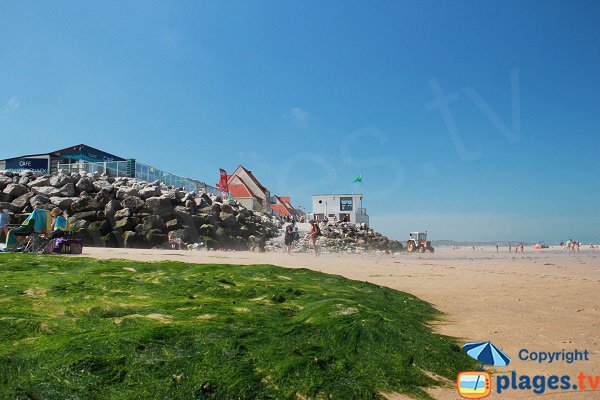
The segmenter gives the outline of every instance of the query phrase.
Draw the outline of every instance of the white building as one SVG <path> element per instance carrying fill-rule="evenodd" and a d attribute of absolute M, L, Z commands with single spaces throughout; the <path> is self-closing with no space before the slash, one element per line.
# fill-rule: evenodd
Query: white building
<path fill-rule="evenodd" d="M 337 219 L 339 221 L 346 221 L 357 224 L 362 223 L 369 224 L 369 218 L 366 212 L 366 208 L 362 208 L 362 194 L 321 194 L 312 196 L 313 218 L 317 221 L 322 221 L 326 215 L 329 220 Z"/>

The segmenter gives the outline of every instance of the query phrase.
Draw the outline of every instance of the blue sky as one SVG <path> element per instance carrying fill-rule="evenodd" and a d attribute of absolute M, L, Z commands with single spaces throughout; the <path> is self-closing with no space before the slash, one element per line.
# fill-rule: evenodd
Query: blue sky
<path fill-rule="evenodd" d="M 428 229 L 433 239 L 557 241 L 571 237 L 587 242 L 600 240 L 599 188 L 600 112 L 600 5 L 593 1 L 444 1 L 339 1 L 178 2 L 172 1 L 38 2 L 2 1 L 0 7 L 0 158 L 39 152 L 83 143 L 173 172 L 215 183 L 219 166 L 231 171 L 240 163 L 252 170 L 274 194 L 290 194 L 294 202 L 310 209 L 311 193 L 359 191 L 352 179 L 363 174 L 365 200 L 374 228 L 402 240 L 410 230 Z"/>

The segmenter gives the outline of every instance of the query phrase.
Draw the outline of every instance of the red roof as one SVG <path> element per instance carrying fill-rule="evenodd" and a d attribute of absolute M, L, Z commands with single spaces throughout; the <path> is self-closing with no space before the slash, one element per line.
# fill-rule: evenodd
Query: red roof
<path fill-rule="evenodd" d="M 285 205 L 281 204 L 273 204 L 272 203 L 271 208 L 275 214 L 280 215 L 291 215 Z"/>
<path fill-rule="evenodd" d="M 249 177 L 260 189 L 262 191 L 266 194 L 267 190 L 258 180 L 253 174 L 251 171 L 245 168 L 241 165 L 236 169 L 236 172 L 238 168 L 240 168 L 246 172 L 246 173 Z M 238 175 L 235 175 L 235 170 L 233 175 L 228 175 L 228 181 L 231 181 L 232 178 Z"/>
<path fill-rule="evenodd" d="M 243 184 L 230 184 L 228 185 L 229 193 L 231 193 L 234 198 L 257 198 L 250 191 L 246 185 L 242 183 Z"/>
<path fill-rule="evenodd" d="M 291 197 L 289 196 L 277 196 L 283 204 L 284 203 L 289 203 L 291 206 Z"/>

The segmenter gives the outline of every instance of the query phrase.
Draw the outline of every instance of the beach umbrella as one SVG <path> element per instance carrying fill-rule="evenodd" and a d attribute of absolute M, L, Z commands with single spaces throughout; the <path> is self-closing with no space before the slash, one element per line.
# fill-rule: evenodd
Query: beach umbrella
<path fill-rule="evenodd" d="M 485 364 L 496 366 L 507 366 L 510 362 L 510 358 L 489 341 L 484 342 L 468 342 L 464 344 L 463 349 L 469 356 Z"/>

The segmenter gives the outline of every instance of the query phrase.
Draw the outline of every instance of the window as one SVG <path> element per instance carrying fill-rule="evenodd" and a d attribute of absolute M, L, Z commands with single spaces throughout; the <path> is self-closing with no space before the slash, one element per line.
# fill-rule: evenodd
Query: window
<path fill-rule="evenodd" d="M 351 197 L 341 197 L 340 200 L 340 211 L 352 211 L 353 209 L 353 198 Z"/>

